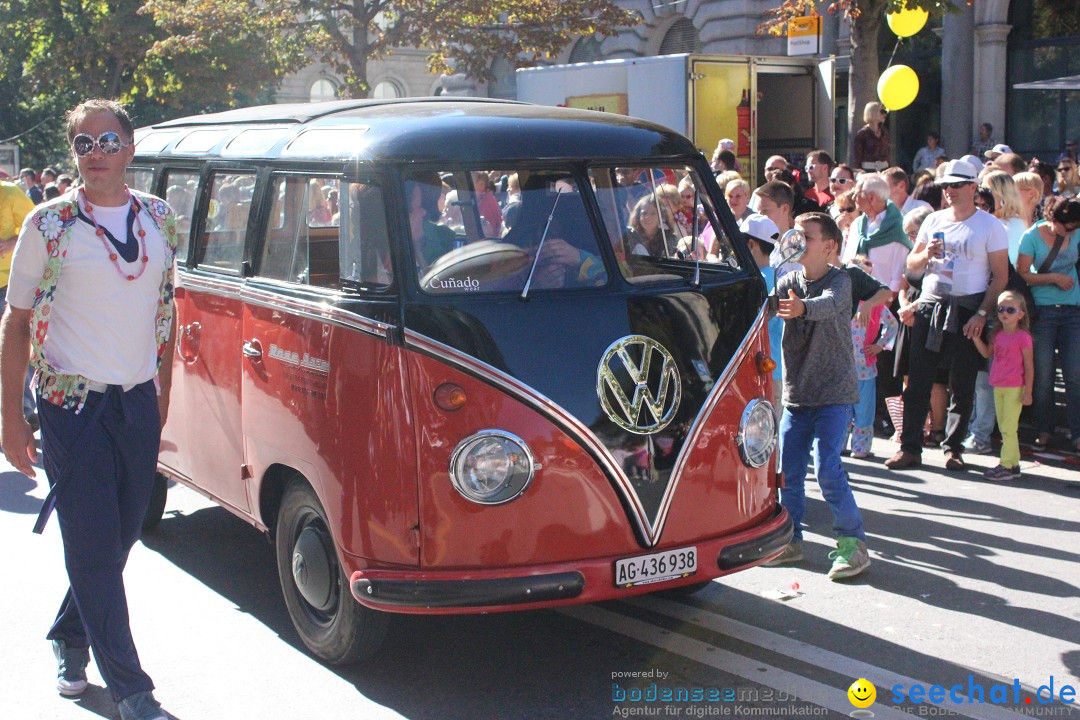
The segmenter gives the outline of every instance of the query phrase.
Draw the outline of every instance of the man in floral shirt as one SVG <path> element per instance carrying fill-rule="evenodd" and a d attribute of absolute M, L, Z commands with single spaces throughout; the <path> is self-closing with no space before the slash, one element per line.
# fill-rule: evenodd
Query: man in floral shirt
<path fill-rule="evenodd" d="M 13 258 L 5 313 L 0 328 L 0 431 L 5 455 L 15 468 L 32 478 L 37 454 L 33 436 L 21 412 L 22 373 L 32 359 L 38 398 L 43 464 L 51 488 L 34 531 L 40 532 L 55 506 L 61 532 L 70 587 L 48 635 L 58 662 L 57 690 L 68 697 L 85 691 L 89 647 L 124 720 L 165 720 L 152 692 L 154 685 L 141 666 L 131 634 L 122 575 L 130 549 L 138 538 L 154 482 L 161 427 L 167 414 L 172 348 L 172 277 L 177 236 L 172 211 L 159 199 L 127 189 L 124 173 L 133 156 L 133 128 L 123 107 L 113 101 L 89 100 L 68 113 L 67 135 L 84 184 L 80 190 L 40 205 L 24 222 Z"/>

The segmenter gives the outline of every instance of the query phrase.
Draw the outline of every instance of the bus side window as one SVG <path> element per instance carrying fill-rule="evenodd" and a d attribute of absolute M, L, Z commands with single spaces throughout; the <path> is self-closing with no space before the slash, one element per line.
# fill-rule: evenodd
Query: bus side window
<path fill-rule="evenodd" d="M 168 203 L 175 213 L 177 228 L 177 260 L 181 265 L 187 261 L 193 225 L 193 219 L 197 204 L 199 187 L 199 172 L 190 170 L 166 170 L 166 187 L 164 200 Z"/>
<path fill-rule="evenodd" d="M 148 194 L 152 193 L 153 187 L 153 180 L 154 170 L 147 168 L 129 167 L 126 171 L 126 176 L 125 180 L 128 186 L 134 189 Z"/>
<path fill-rule="evenodd" d="M 240 273 L 242 269 L 247 228 L 255 181 L 254 173 L 221 173 L 213 176 L 209 205 L 198 248 L 197 264 L 200 266 Z"/>
<path fill-rule="evenodd" d="M 392 270 L 384 199 L 381 187 L 373 182 L 343 183 L 339 199 L 340 224 L 343 229 L 344 239 L 339 248 L 340 279 L 350 285 L 362 289 L 386 288 L 392 284 Z"/>

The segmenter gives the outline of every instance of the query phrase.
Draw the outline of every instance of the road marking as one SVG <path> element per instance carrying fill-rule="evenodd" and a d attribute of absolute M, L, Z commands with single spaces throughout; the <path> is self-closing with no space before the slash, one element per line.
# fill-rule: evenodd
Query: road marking
<path fill-rule="evenodd" d="M 866 678 L 876 685 L 880 692 L 898 684 L 908 687 L 916 683 L 928 688 L 935 684 L 900 674 L 797 640 L 699 608 L 660 598 L 644 597 L 628 598 L 624 602 L 671 617 L 764 649 L 855 679 Z M 937 705 L 952 712 L 978 720 L 1019 720 L 1029 718 L 1026 714 L 1012 712 L 1003 707 L 991 704 L 957 704 L 950 700 Z M 879 704 L 872 708 L 877 716 Z M 1024 688 L 1029 693 L 1034 695 L 1034 691 Z"/>
<path fill-rule="evenodd" d="M 577 620 L 601 627 L 753 682 L 794 696 L 801 700 L 847 715 L 854 709 L 848 699 L 846 688 L 841 690 L 686 636 L 665 630 L 654 625 L 591 605 L 560 607 L 560 612 Z M 894 720 L 910 720 L 912 715 L 888 706 L 874 705 L 873 710 L 875 719 Z"/>

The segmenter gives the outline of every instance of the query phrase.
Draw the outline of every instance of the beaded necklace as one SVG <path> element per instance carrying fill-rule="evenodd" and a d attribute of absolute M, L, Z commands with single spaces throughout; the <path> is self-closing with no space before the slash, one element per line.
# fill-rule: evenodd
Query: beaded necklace
<path fill-rule="evenodd" d="M 84 208 L 95 228 L 95 232 L 103 244 L 118 273 L 129 281 L 133 281 L 139 278 L 145 272 L 149 259 L 146 253 L 145 244 L 145 238 L 146 234 L 139 217 L 140 213 L 140 208 L 137 202 L 132 196 L 129 189 L 125 186 L 125 190 L 127 194 L 127 201 L 130 206 L 130 211 L 138 228 L 137 234 L 139 239 L 139 255 L 141 262 L 137 273 L 133 275 L 122 269 L 118 261 L 118 255 L 110 245 L 105 236 L 106 232 L 103 228 L 99 226 L 94 216 L 92 206 L 86 197 L 84 188 L 80 188 Z M 130 224 L 128 225 L 128 241 L 132 240 Z"/>

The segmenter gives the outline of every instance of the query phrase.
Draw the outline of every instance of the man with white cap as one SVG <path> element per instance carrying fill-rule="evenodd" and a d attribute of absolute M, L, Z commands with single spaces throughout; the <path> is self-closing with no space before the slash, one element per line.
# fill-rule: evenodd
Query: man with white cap
<path fill-rule="evenodd" d="M 1011 147 L 1002 143 L 994 145 L 992 148 L 984 152 L 984 157 L 991 161 L 1001 155 L 1014 153 Z"/>
<path fill-rule="evenodd" d="M 937 368 L 948 367 L 952 393 L 944 444 L 947 470 L 965 470 L 962 454 L 973 404 L 975 379 L 984 362 L 972 339 L 981 335 L 1008 278 L 1008 239 L 1000 222 L 974 205 L 978 168 L 960 159 L 947 162 L 944 173 L 936 182 L 943 189 L 947 207 L 929 216 L 924 222 L 906 265 L 910 274 L 922 277 L 922 292 L 915 311 L 911 337 L 908 386 L 904 393 L 904 417 L 900 451 L 885 463 L 890 469 L 899 470 L 921 465 L 922 433 Z"/>

